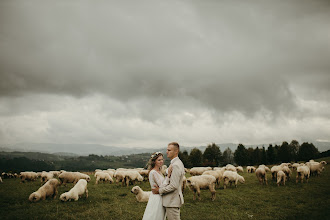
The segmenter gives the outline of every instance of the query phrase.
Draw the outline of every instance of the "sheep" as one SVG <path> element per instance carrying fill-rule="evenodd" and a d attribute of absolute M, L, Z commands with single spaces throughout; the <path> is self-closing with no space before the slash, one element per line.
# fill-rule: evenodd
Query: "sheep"
<path fill-rule="evenodd" d="M 227 164 L 225 168 L 226 170 L 231 171 L 237 171 L 235 166 L 231 165 L 232 164 Z"/>
<path fill-rule="evenodd" d="M 118 170 L 120 171 L 116 171 L 114 175 L 114 176 L 116 179 L 116 184 L 120 182 L 120 181 L 122 182 L 122 186 L 124 186 L 125 182 L 126 172 L 123 170 Z"/>
<path fill-rule="evenodd" d="M 256 168 L 252 166 L 247 166 L 247 171 L 248 173 L 252 173 L 256 171 Z"/>
<path fill-rule="evenodd" d="M 212 168 L 210 167 L 195 167 L 191 168 L 189 172 L 191 176 L 202 175 L 203 172 L 208 170 L 212 170 Z"/>
<path fill-rule="evenodd" d="M 272 179 L 275 180 L 276 180 L 278 171 L 281 171 L 282 170 L 281 166 L 273 166 L 271 169 Z"/>
<path fill-rule="evenodd" d="M 222 178 L 222 174 L 220 170 L 207 170 L 209 171 L 204 171 L 202 175 L 211 175 L 215 177 L 216 179 L 216 183 L 219 187 L 220 183 L 220 182 Z"/>
<path fill-rule="evenodd" d="M 289 180 L 291 176 L 291 172 L 292 173 L 288 166 L 284 166 L 283 165 L 282 170 L 286 175 L 288 181 Z"/>
<path fill-rule="evenodd" d="M 285 185 L 286 179 L 286 174 L 281 170 L 277 172 L 277 184 L 279 187 L 280 183 L 284 183 L 282 184 Z"/>
<path fill-rule="evenodd" d="M 210 175 L 204 175 L 200 176 L 193 176 L 188 178 L 187 181 L 187 185 L 191 191 L 192 190 L 194 193 L 193 200 L 196 200 L 196 193 L 197 191 L 198 199 L 201 200 L 200 195 L 200 189 L 209 189 L 211 193 L 211 200 L 214 201 L 216 197 L 215 192 L 216 194 L 215 186 L 216 182 L 216 178 L 214 176 Z"/>
<path fill-rule="evenodd" d="M 310 168 L 308 166 L 304 165 L 305 166 L 301 166 L 297 168 L 296 182 L 297 184 L 300 178 L 301 182 L 302 184 L 303 182 L 303 180 L 304 176 L 308 184 L 308 180 L 310 176 Z"/>
<path fill-rule="evenodd" d="M 1 177 L 0 178 L 0 183 L 3 183 L 3 181 Z"/>
<path fill-rule="evenodd" d="M 41 175 L 41 182 L 46 182 L 51 179 L 54 178 L 54 174 L 50 172 L 47 172 L 43 171 Z"/>
<path fill-rule="evenodd" d="M 267 186 L 268 185 L 267 180 L 266 170 L 264 168 L 260 167 L 257 169 L 256 170 L 256 176 L 258 179 L 260 183 L 260 184 L 264 184 L 264 182 Z"/>
<path fill-rule="evenodd" d="M 144 191 L 138 186 L 134 186 L 131 191 L 131 193 L 135 194 L 136 198 L 138 202 L 148 202 L 149 198 L 151 194 L 151 191 Z"/>
<path fill-rule="evenodd" d="M 148 180 L 149 172 L 149 170 L 140 170 L 139 173 L 144 179 Z"/>
<path fill-rule="evenodd" d="M 258 168 L 264 168 L 266 172 L 270 172 L 270 169 L 266 166 L 263 164 L 261 166 L 260 164 Z"/>
<path fill-rule="evenodd" d="M 49 171 L 49 173 L 52 173 L 54 177 L 58 177 L 59 176 L 61 172 L 59 171 Z"/>
<path fill-rule="evenodd" d="M 230 171 L 228 170 L 223 173 L 223 177 L 222 177 L 224 181 L 224 189 L 226 189 L 227 185 L 230 183 L 231 186 L 233 182 L 235 183 L 235 187 L 237 187 L 237 183 L 239 182 L 241 183 L 245 183 L 245 181 L 244 177 L 243 177 L 236 172 Z"/>
<path fill-rule="evenodd" d="M 66 185 L 66 183 L 77 183 L 80 179 L 84 179 L 88 182 L 90 181 L 90 177 L 88 175 L 78 172 L 64 172 L 59 175 L 59 179 L 61 180 L 61 184 Z"/>
<path fill-rule="evenodd" d="M 142 182 L 144 178 L 140 175 L 138 171 L 134 170 L 136 171 L 126 171 L 125 178 L 127 187 L 128 187 L 130 182 L 132 182 L 133 186 L 134 185 L 136 180 L 140 182 Z"/>
<path fill-rule="evenodd" d="M 319 174 L 323 171 L 324 165 L 328 164 L 324 161 L 319 162 L 321 163 L 317 162 L 308 162 L 305 164 L 309 167 L 310 171 L 310 175 L 318 175 L 316 176 L 321 175 Z"/>
<path fill-rule="evenodd" d="M 105 182 L 109 181 L 109 183 L 113 183 L 114 182 L 110 175 L 108 173 L 104 172 L 97 172 L 95 173 L 96 179 L 95 185 L 96 183 L 97 185 L 100 180 Z"/>
<path fill-rule="evenodd" d="M 294 163 L 292 166 L 293 170 L 297 170 L 297 168 L 301 165 L 298 163 Z"/>
<path fill-rule="evenodd" d="M 37 177 L 37 173 L 33 172 L 22 172 L 20 173 L 21 183 L 24 183 L 26 179 L 27 180 L 34 181 L 36 180 L 38 176 Z"/>
<path fill-rule="evenodd" d="M 239 172 L 244 172 L 243 167 L 242 166 L 238 166 L 237 168 L 236 166 L 236 171 Z"/>
<path fill-rule="evenodd" d="M 74 186 L 70 191 L 66 192 L 62 194 L 61 193 L 60 200 L 63 201 L 69 201 L 73 199 L 75 201 L 76 201 L 80 198 L 85 194 L 87 199 L 88 197 L 87 181 L 84 179 L 80 179 Z"/>
<path fill-rule="evenodd" d="M 36 202 L 40 200 L 40 199 L 45 201 L 46 197 L 51 197 L 51 196 L 55 199 L 58 193 L 57 187 L 58 187 L 60 183 L 59 182 L 57 179 L 51 179 L 49 180 L 35 192 L 31 193 L 29 197 L 29 201 L 34 202 Z"/>

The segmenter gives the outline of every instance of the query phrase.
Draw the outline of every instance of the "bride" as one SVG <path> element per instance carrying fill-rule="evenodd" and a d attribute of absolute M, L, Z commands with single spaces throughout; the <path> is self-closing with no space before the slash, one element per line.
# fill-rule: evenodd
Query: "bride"
<path fill-rule="evenodd" d="M 149 179 L 150 185 L 152 189 L 155 188 L 155 184 L 159 187 L 164 184 L 166 184 L 168 178 L 165 179 L 160 170 L 164 162 L 163 155 L 161 152 L 157 152 L 152 154 L 150 159 L 149 162 Z M 143 220 L 163 220 L 165 217 L 165 209 L 162 204 L 162 197 L 158 194 L 151 194 L 148 201 L 143 217 Z M 168 170 L 168 177 L 170 177 L 172 169 L 171 170 L 171 166 Z"/>

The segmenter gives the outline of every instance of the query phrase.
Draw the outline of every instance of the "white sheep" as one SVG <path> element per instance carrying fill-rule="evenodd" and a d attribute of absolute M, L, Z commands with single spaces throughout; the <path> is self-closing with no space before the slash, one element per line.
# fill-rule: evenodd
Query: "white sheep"
<path fill-rule="evenodd" d="M 256 171 L 256 168 L 253 166 L 247 166 L 247 171 L 248 173 L 252 173 Z"/>
<path fill-rule="evenodd" d="M 235 187 L 237 187 L 237 183 L 239 182 L 241 183 L 245 183 L 245 181 L 244 177 L 243 177 L 236 172 L 228 170 L 223 173 L 223 177 L 222 177 L 224 181 L 224 189 L 226 189 L 227 185 L 228 187 L 229 182 L 231 187 L 232 183 L 235 183 Z"/>
<path fill-rule="evenodd" d="M 41 175 L 41 182 L 46 182 L 51 179 L 54 178 L 54 174 L 50 172 L 47 172 L 43 171 Z"/>
<path fill-rule="evenodd" d="M 279 187 L 280 183 L 284 183 L 282 184 L 285 185 L 286 179 L 287 178 L 285 173 L 281 170 L 277 172 L 277 184 Z"/>
<path fill-rule="evenodd" d="M 90 181 L 90 177 L 88 175 L 78 172 L 64 172 L 59 175 L 59 179 L 60 179 L 62 184 L 65 185 L 67 184 L 65 183 L 77 183 L 80 179 L 84 179 L 88 182 Z"/>
<path fill-rule="evenodd" d="M 266 172 L 270 172 L 270 169 L 266 166 L 263 164 L 261 166 L 260 164 L 258 168 L 264 168 Z"/>
<path fill-rule="evenodd" d="M 144 179 L 139 173 L 138 171 L 134 170 L 130 171 L 126 171 L 125 178 L 127 187 L 129 186 L 130 182 L 134 185 L 135 185 L 135 181 L 138 180 L 136 181 L 142 182 Z"/>
<path fill-rule="evenodd" d="M 200 195 L 200 189 L 209 189 L 211 193 L 211 200 L 214 201 L 216 197 L 215 192 L 216 194 L 215 186 L 216 182 L 216 178 L 214 176 L 210 175 L 203 175 L 201 176 L 193 176 L 188 178 L 187 181 L 187 185 L 191 191 L 192 190 L 194 193 L 193 200 L 197 199 L 196 198 L 196 191 L 197 193 L 198 199 L 201 200 Z"/>
<path fill-rule="evenodd" d="M 38 176 L 37 173 L 33 172 L 21 172 L 20 174 L 21 182 L 24 183 L 26 179 L 27 180 L 34 181 L 36 180 Z"/>
<path fill-rule="evenodd" d="M 212 168 L 210 167 L 194 167 L 190 169 L 189 172 L 191 176 L 202 175 L 203 173 L 204 172 L 208 170 L 212 170 Z"/>
<path fill-rule="evenodd" d="M 57 188 L 59 185 L 60 184 L 58 180 L 56 179 L 51 179 L 49 180 L 35 192 L 32 193 L 29 197 L 29 201 L 34 202 L 41 200 L 39 199 L 44 200 L 47 198 L 45 197 L 49 197 L 53 196 L 54 200 L 56 197 L 58 192 Z"/>
<path fill-rule="evenodd" d="M 138 186 L 134 186 L 131 191 L 131 193 L 135 194 L 136 198 L 138 202 L 148 202 L 149 198 L 151 194 L 151 191 L 144 191 Z"/>
<path fill-rule="evenodd" d="M 276 166 L 278 165 L 274 166 L 271 168 L 272 179 L 275 180 L 276 180 L 278 171 L 281 171 L 282 169 L 282 167 L 280 166 Z"/>
<path fill-rule="evenodd" d="M 71 190 L 62 194 L 61 193 L 60 200 L 63 201 L 67 201 L 72 200 L 76 201 L 80 198 L 85 194 L 87 199 L 88 197 L 87 181 L 84 179 L 80 179 Z"/>
<path fill-rule="evenodd" d="M 126 179 L 125 181 L 126 173 L 124 170 L 118 170 L 114 173 L 114 177 L 116 178 L 116 183 L 119 183 L 120 181 L 122 182 L 122 186 L 124 186 Z"/>
<path fill-rule="evenodd" d="M 264 182 L 267 186 L 268 185 L 267 181 L 267 177 L 265 168 L 261 167 L 260 166 L 257 170 L 256 168 L 256 176 L 258 179 L 260 183 L 260 184 L 264 184 Z"/>
<path fill-rule="evenodd" d="M 209 171 L 204 171 L 202 175 L 211 175 L 215 177 L 216 179 L 216 183 L 219 187 L 220 183 L 220 182 L 222 178 L 223 173 L 219 170 L 207 170 Z"/>
<path fill-rule="evenodd" d="M 49 171 L 49 173 L 52 173 L 54 177 L 58 177 L 59 176 L 61 172 L 59 171 Z"/>
<path fill-rule="evenodd" d="M 232 164 L 227 164 L 225 168 L 225 170 L 230 171 L 234 171 L 232 172 L 236 171 L 235 172 L 237 171 L 235 166 L 231 165 Z"/>
<path fill-rule="evenodd" d="M 310 176 L 310 168 L 308 166 L 304 165 L 305 166 L 301 166 L 297 168 L 296 182 L 297 184 L 300 178 L 301 182 L 302 184 L 303 182 L 303 180 L 304 176 L 308 184 L 308 180 Z"/>
<path fill-rule="evenodd" d="M 323 170 L 324 169 L 324 165 L 328 164 L 324 161 L 319 162 L 321 163 L 317 162 L 308 162 L 305 164 L 309 167 L 310 171 L 310 175 L 318 175 L 316 176 L 320 175 L 320 174 Z"/>
<path fill-rule="evenodd" d="M 236 166 L 236 171 L 239 172 L 244 172 L 243 167 L 242 166 L 238 166 L 237 168 Z"/>
<path fill-rule="evenodd" d="M 98 184 L 100 180 L 101 181 L 108 182 L 109 180 L 109 183 L 113 183 L 113 180 L 109 174 L 110 173 L 104 172 L 97 172 L 95 173 L 96 179 L 95 185 L 96 184 Z"/>

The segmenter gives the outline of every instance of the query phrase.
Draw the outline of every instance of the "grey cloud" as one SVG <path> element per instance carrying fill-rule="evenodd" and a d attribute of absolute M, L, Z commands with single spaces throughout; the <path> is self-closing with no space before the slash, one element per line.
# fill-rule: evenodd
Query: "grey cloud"
<path fill-rule="evenodd" d="M 276 3 L 268 0 L 261 4 L 247 3 L 235 3 L 231 1 L 216 2 L 212 1 L 175 2 L 145 1 L 149 4 L 127 2 L 89 1 L 32 1 L 28 3 L 5 1 L 1 3 L 0 62 L 0 93 L 1 97 L 14 96 L 24 96 L 28 94 L 47 94 L 70 95 L 80 98 L 95 93 L 103 94 L 123 102 L 135 102 L 135 100 L 149 99 L 157 106 L 165 106 L 170 101 L 194 104 L 198 104 L 222 112 L 238 111 L 251 115 L 263 108 L 277 113 L 296 108 L 296 90 L 291 90 L 292 86 L 309 87 L 313 92 L 323 88 L 325 93 L 329 93 L 329 66 L 330 48 L 328 37 L 329 4 L 325 1 L 295 1 L 288 3 Z M 139 113 L 146 118 L 159 116 L 150 114 L 141 105 Z M 307 80 L 309 74 L 313 74 L 314 81 Z"/>

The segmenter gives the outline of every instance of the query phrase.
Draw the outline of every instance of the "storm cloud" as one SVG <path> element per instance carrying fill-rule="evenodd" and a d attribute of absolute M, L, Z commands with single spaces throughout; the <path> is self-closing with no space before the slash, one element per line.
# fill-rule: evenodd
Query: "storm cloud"
<path fill-rule="evenodd" d="M 2 143 L 31 142 L 97 143 L 124 146 L 161 146 L 174 139 L 187 145 L 198 145 L 210 142 L 236 142 L 259 143 L 296 139 L 330 140 L 330 62 L 330 30 L 328 26 L 330 1 L 170 1 L 35 1 L 4 1 L 0 2 L 0 138 Z"/>

